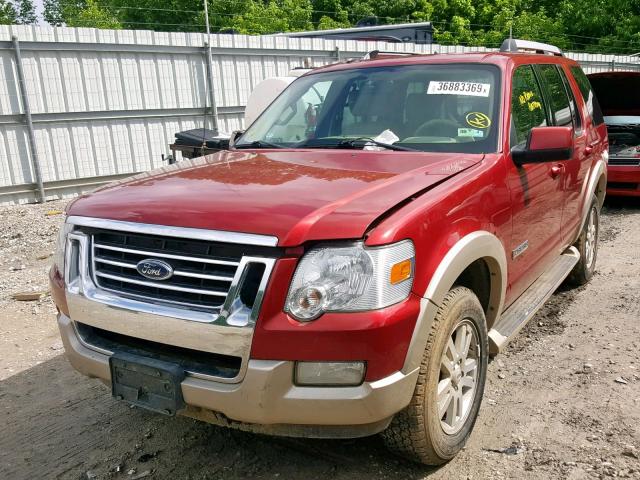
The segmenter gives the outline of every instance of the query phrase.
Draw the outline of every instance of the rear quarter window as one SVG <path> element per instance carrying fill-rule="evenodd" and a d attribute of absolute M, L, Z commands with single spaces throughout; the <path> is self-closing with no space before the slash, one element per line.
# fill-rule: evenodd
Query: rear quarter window
<path fill-rule="evenodd" d="M 555 65 L 540 65 L 537 67 L 544 85 L 545 85 L 551 110 L 552 116 L 555 120 L 554 124 L 558 126 L 569 126 L 573 125 L 572 112 L 569 99 L 559 72 Z"/>
<path fill-rule="evenodd" d="M 594 92 L 591 83 L 581 68 L 577 66 L 570 67 L 570 71 L 579 88 L 580 91 L 587 108 L 589 114 L 592 118 L 594 125 L 599 125 L 605 123 L 600 105 Z"/>

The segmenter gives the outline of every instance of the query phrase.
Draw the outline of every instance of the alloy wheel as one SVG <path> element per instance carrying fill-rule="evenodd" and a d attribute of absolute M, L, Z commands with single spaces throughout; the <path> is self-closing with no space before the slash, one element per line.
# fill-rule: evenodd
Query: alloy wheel
<path fill-rule="evenodd" d="M 592 207 L 587 221 L 587 225 L 585 245 L 585 261 L 587 269 L 590 269 L 594 261 L 597 243 L 597 215 L 596 206 Z"/>
<path fill-rule="evenodd" d="M 449 435 L 453 435 L 460 431 L 464 425 L 472 408 L 477 388 L 480 354 L 479 336 L 475 326 L 470 320 L 465 319 L 456 326 L 451 334 L 441 358 L 440 367 L 440 376 L 437 388 L 437 397 L 438 413 L 443 431 Z"/>

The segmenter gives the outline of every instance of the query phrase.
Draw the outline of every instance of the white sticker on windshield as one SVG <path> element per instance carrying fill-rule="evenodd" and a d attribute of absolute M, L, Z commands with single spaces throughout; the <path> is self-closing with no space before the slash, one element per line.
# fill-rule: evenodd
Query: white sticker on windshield
<path fill-rule="evenodd" d="M 460 137 L 464 137 L 483 138 L 485 133 L 481 130 L 469 128 L 458 128 L 458 136 Z"/>
<path fill-rule="evenodd" d="M 469 96 L 488 97 L 489 95 L 491 85 L 487 83 L 464 82 L 448 81 L 430 81 L 427 90 L 427 94 L 441 94 L 462 95 Z"/>

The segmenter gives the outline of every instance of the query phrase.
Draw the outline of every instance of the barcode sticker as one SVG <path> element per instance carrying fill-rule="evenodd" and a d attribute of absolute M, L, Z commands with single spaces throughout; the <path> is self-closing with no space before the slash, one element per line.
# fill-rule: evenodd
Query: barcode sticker
<path fill-rule="evenodd" d="M 458 136 L 463 137 L 483 138 L 485 133 L 481 130 L 469 128 L 458 128 Z"/>
<path fill-rule="evenodd" d="M 490 92 L 491 85 L 487 83 L 463 82 L 447 81 L 430 81 L 427 90 L 427 94 L 441 94 L 462 95 L 469 96 L 488 97 Z"/>

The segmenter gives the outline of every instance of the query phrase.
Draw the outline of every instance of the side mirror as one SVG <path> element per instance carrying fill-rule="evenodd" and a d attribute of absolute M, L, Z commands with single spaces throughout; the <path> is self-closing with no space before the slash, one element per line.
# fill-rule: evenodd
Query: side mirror
<path fill-rule="evenodd" d="M 572 157 L 573 143 L 573 127 L 538 127 L 532 128 L 525 146 L 516 146 L 512 148 L 511 153 L 514 163 L 520 165 L 531 163 L 541 163 L 545 162 L 567 160 Z"/>
<path fill-rule="evenodd" d="M 234 146 L 236 142 L 244 132 L 244 130 L 236 130 L 231 133 L 231 136 L 229 142 L 229 148 L 230 148 Z"/>

